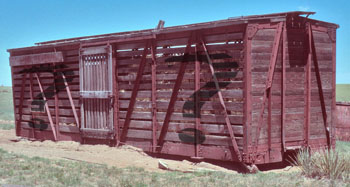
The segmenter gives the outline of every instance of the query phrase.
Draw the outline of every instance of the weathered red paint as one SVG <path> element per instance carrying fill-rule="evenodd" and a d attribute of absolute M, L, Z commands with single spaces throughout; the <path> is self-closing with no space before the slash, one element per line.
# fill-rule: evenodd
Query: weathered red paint
<path fill-rule="evenodd" d="M 336 115 L 335 122 L 336 120 L 335 129 L 335 137 L 337 140 L 346 141 L 350 141 L 350 102 L 337 102 L 336 105 Z"/>
<path fill-rule="evenodd" d="M 7 50 L 11 53 L 10 63 L 12 73 L 17 135 L 47 140 L 66 140 L 83 141 L 87 143 L 104 143 L 112 145 L 130 144 L 149 152 L 228 161 L 237 161 L 249 164 L 257 164 L 281 162 L 286 151 L 309 147 L 313 150 L 322 149 L 332 144 L 330 136 L 335 125 L 335 34 L 337 25 L 299 16 L 314 14 L 310 12 L 291 12 L 268 15 L 243 17 L 205 23 L 162 28 L 162 21 L 156 29 L 74 38 L 40 43 L 33 47 Z M 46 97 L 46 114 L 33 114 L 30 109 L 32 103 L 27 100 L 35 100 L 42 92 Z M 90 118 L 85 118 L 85 109 L 95 122 L 88 121 L 95 131 L 94 137 L 84 137 L 82 127 Z M 30 75 L 40 73 L 40 85 L 32 81 L 28 84 L 22 80 L 27 70 Z M 96 79 L 106 84 L 109 89 L 99 89 L 85 93 L 80 93 L 86 85 L 100 88 Z M 100 74 L 95 63 L 101 63 L 104 54 L 109 57 L 104 62 L 112 65 Z M 32 128 L 30 124 L 34 117 L 48 124 L 42 129 Z M 104 115 L 108 106 L 113 108 L 113 118 L 107 119 L 96 117 Z M 83 96 L 95 103 L 101 102 L 103 107 L 88 103 L 89 110 L 80 103 L 85 102 Z M 83 57 L 88 59 L 86 71 L 82 67 Z M 186 134 L 184 129 L 195 129 L 193 134 Z M 102 128 L 105 123 L 112 124 L 108 129 Z M 52 72 L 57 80 L 51 89 L 53 78 Z M 50 112 L 56 112 L 51 120 Z M 107 139 L 106 133 L 113 133 Z M 81 81 L 84 76 L 89 80 Z"/>

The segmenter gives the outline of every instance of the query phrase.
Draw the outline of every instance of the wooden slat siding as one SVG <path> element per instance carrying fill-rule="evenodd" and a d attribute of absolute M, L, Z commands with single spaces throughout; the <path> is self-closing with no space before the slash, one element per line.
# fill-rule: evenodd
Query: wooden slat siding
<path fill-rule="evenodd" d="M 193 32 L 188 39 L 188 42 L 186 47 L 181 65 L 179 71 L 177 75 L 176 82 L 172 91 L 172 92 L 169 104 L 163 124 L 161 130 L 158 140 L 158 146 L 160 147 L 157 147 L 156 151 L 159 152 L 161 151 L 163 146 L 169 124 L 171 116 L 173 115 L 173 108 L 174 104 L 177 99 L 179 91 L 179 89 L 183 79 L 186 67 L 187 63 L 188 65 L 187 59 L 189 55 L 189 51 L 191 48 L 191 47 L 193 40 Z"/>
<path fill-rule="evenodd" d="M 34 99 L 33 84 L 33 73 L 29 73 L 30 77 L 29 76 L 30 84 L 30 100 L 33 100 Z M 33 126 L 32 128 L 32 138 L 36 139 L 35 138 L 35 130 Z M 32 120 L 34 117 L 34 116 L 32 112 L 31 113 L 31 109 L 25 108 L 29 110 L 28 111 L 27 113 L 30 113 L 32 116 Z M 17 108 L 14 108 L 15 112 L 16 115 L 17 112 Z M 56 104 L 55 102 L 55 106 L 56 108 Z M 12 99 L 15 100 L 15 98 Z M 15 101 L 14 104 L 15 106 Z M 57 96 L 57 93 L 56 94 Z M 57 105 L 58 107 L 58 104 Z"/>
<path fill-rule="evenodd" d="M 148 47 L 150 46 L 149 41 L 147 41 L 144 48 L 142 57 L 137 74 L 136 79 L 134 83 L 134 88 L 133 88 L 130 100 L 129 108 L 128 108 L 127 112 L 125 125 L 122 131 L 120 139 L 121 142 L 124 142 L 128 131 L 128 127 L 130 122 L 130 119 L 132 115 L 134 108 L 134 103 L 135 105 L 137 94 L 138 96 L 140 82 L 143 76 L 144 70 L 145 64 L 146 66 L 146 62 L 145 60 L 148 53 Z M 118 79 L 120 79 L 119 76 Z"/>
<path fill-rule="evenodd" d="M 323 120 L 324 124 L 324 128 L 326 136 L 328 148 L 331 148 L 331 139 L 329 129 L 326 129 L 330 126 L 327 119 L 327 115 L 330 116 L 332 115 L 330 110 L 328 114 L 327 112 L 325 100 L 325 97 L 323 93 L 324 91 L 322 85 L 321 77 L 321 73 L 318 66 L 318 55 L 316 49 L 314 36 L 313 38 L 313 32 L 310 23 L 309 28 L 311 40 L 311 45 L 312 57 L 314 64 L 317 81 L 317 86 L 318 88 L 320 101 L 321 105 Z M 330 103 L 326 105 L 328 106 L 332 106 L 332 103 Z M 326 56 L 331 56 L 332 58 L 332 54 L 331 53 Z M 329 98 L 332 99 L 332 97 Z"/>
<path fill-rule="evenodd" d="M 278 28 L 276 29 L 276 33 L 274 39 L 273 46 L 271 54 L 270 63 L 268 74 L 268 76 L 266 80 L 266 85 L 263 98 L 262 105 L 260 112 L 260 116 L 258 124 L 254 141 L 254 149 L 255 155 L 257 152 L 257 146 L 259 141 L 259 137 L 262 125 L 263 115 L 265 108 L 266 97 L 269 92 L 271 92 L 271 88 L 273 79 L 274 72 L 276 64 L 278 51 L 280 46 L 281 37 L 283 28 L 283 22 L 282 22 L 278 24 Z"/>
<path fill-rule="evenodd" d="M 223 112 L 224 110 L 224 115 L 226 124 L 229 131 L 231 141 L 235 154 L 235 155 L 237 158 L 237 160 L 242 161 L 242 157 L 238 147 L 235 135 L 234 135 L 230 119 L 227 112 L 227 107 L 226 109 L 225 103 L 223 99 L 222 93 L 219 85 L 217 77 L 215 73 L 214 69 L 208 50 L 207 51 L 205 40 L 204 42 L 203 37 L 201 40 L 203 48 L 205 52 L 209 65 L 210 70 L 212 74 L 213 80 L 215 84 L 216 90 L 218 91 L 218 95 Z"/>
<path fill-rule="evenodd" d="M 50 92 L 52 91 L 54 94 L 53 80 L 53 73 L 43 73 L 40 69 L 35 66 L 13 66 L 13 73 L 14 77 L 20 78 L 22 73 L 31 69 L 35 72 L 41 73 L 43 77 L 40 77 L 43 89 Z M 34 115 L 35 117 L 39 115 L 40 119 L 40 114 L 35 113 L 33 116 L 31 110 L 31 100 L 41 93 L 37 82 L 25 83 L 26 91 L 24 91 L 31 94 L 25 94 L 24 98 L 30 101 L 26 101 L 23 110 L 23 114 L 29 116 L 26 116 L 27 121 L 24 122 L 27 124 L 32 121 Z M 52 68 L 55 66 L 47 64 L 43 64 L 44 67 L 47 67 L 53 71 L 60 72 L 66 72 L 73 71 L 74 75 L 73 76 L 69 74 L 66 79 L 72 79 L 74 86 L 79 84 L 79 80 L 75 79 L 80 75 L 74 71 L 78 70 L 78 65 L 77 61 L 75 62 L 68 62 L 66 61 L 62 63 L 56 63 L 57 66 L 64 64 L 66 67 L 58 69 L 59 68 Z M 15 99 L 14 106 L 17 102 L 17 107 L 15 107 L 15 112 L 18 120 L 18 108 L 20 91 L 17 87 L 21 85 L 20 82 L 22 80 L 14 78 L 14 87 L 13 85 L 14 93 L 14 101 Z M 70 112 L 66 112 L 68 111 L 66 106 L 70 106 L 68 102 L 64 102 L 64 104 L 60 101 L 59 108 L 60 113 L 67 114 L 62 116 L 65 118 L 69 117 L 73 114 Z M 50 105 L 50 110 L 51 114 L 55 114 L 55 108 L 54 99 L 55 95 L 52 98 L 47 98 Z M 57 87 L 61 89 L 64 84 L 62 78 L 56 79 L 57 83 Z M 69 99 L 65 92 L 60 91 L 57 96 L 64 99 Z M 36 130 L 32 129 L 30 136 L 35 138 L 39 134 Z M 74 100 L 79 100 L 79 95 L 73 92 L 77 96 L 73 96 Z M 66 122 L 66 118 L 63 123 L 75 123 L 71 119 Z M 49 124 L 49 120 L 46 116 L 45 124 Z M 79 51 L 75 49 L 70 51 L 76 51 Z M 66 53 L 63 50 L 62 53 Z M 30 86 L 32 83 L 32 88 Z"/>
<path fill-rule="evenodd" d="M 23 103 L 24 91 L 24 87 L 26 79 L 27 74 L 25 72 L 22 76 L 22 83 L 23 83 L 21 87 L 20 103 L 19 108 L 19 120 L 16 120 L 16 136 L 20 136 L 21 132 L 21 128 L 20 124 L 21 126 L 22 117 Z"/>
<path fill-rule="evenodd" d="M 77 114 L 76 110 L 71 94 L 69 86 L 65 76 L 64 73 L 59 74 L 61 75 L 64 81 L 65 87 L 70 103 L 73 113 L 74 117 L 76 121 L 77 126 L 80 127 L 79 118 Z M 58 105 L 58 101 L 57 100 L 59 99 L 55 99 L 55 107 L 56 106 Z M 55 98 L 56 98 L 57 94 L 55 94 Z"/>
<path fill-rule="evenodd" d="M 54 136 L 54 140 L 57 141 L 57 136 L 55 127 L 53 123 L 53 119 L 52 119 L 50 111 L 48 106 L 46 97 L 43 89 L 41 85 L 40 80 L 38 73 L 35 73 L 36 78 L 39 85 L 40 90 L 42 94 L 42 98 L 45 102 L 45 107 L 46 113 L 48 117 L 50 123 L 51 129 L 52 127 L 52 132 Z"/>
<path fill-rule="evenodd" d="M 13 66 L 22 66 L 26 65 L 43 64 L 58 62 L 63 62 L 64 60 L 64 58 L 62 52 L 50 52 L 52 53 L 33 54 L 29 55 L 15 56 L 11 56 L 10 59 L 10 65 Z"/>

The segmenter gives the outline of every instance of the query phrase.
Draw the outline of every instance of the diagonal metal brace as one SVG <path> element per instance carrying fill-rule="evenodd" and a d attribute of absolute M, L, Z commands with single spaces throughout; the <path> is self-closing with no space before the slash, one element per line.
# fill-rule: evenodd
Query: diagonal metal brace
<path fill-rule="evenodd" d="M 164 121 L 161 130 L 158 140 L 158 145 L 156 149 L 157 153 L 161 151 L 163 146 L 165 137 L 168 130 L 169 124 L 171 117 L 172 114 L 174 110 L 175 102 L 176 102 L 179 91 L 185 72 L 186 67 L 188 63 L 188 59 L 191 46 L 193 39 L 193 34 L 191 34 L 186 47 L 182 61 L 180 67 L 177 77 L 176 82 L 174 86 L 170 101 L 168 107 Z"/>
<path fill-rule="evenodd" d="M 259 138 L 262 126 L 264 112 L 267 96 L 271 89 L 273 78 L 274 73 L 277 60 L 277 57 L 281 39 L 283 27 L 283 22 L 279 22 L 274 39 L 272 51 L 270 61 L 270 66 L 268 72 L 265 89 L 263 97 L 262 105 L 260 110 L 258 124 L 255 137 L 255 141 L 253 141 L 253 148 L 254 148 L 253 152 L 256 154 L 259 140 Z"/>
<path fill-rule="evenodd" d="M 40 91 L 42 95 L 43 99 L 45 102 L 45 107 L 47 115 L 49 119 L 50 125 L 54 136 L 54 140 L 57 141 L 56 129 L 54 125 L 50 111 L 48 106 L 47 99 L 45 95 L 44 90 L 43 91 L 42 85 L 40 81 L 39 76 L 36 72 L 35 74 L 36 78 L 40 89 Z"/>
<path fill-rule="evenodd" d="M 328 127 L 327 120 L 327 114 L 325 104 L 323 91 L 322 84 L 318 62 L 316 52 L 315 44 L 313 36 L 312 28 L 311 24 L 307 24 L 309 25 L 308 32 L 309 30 L 309 37 L 311 37 L 311 46 L 312 56 L 314 63 L 316 76 L 318 87 L 319 94 L 321 105 L 322 112 L 323 116 L 324 126 L 326 134 L 328 148 L 331 149 L 330 130 Z"/>
<path fill-rule="evenodd" d="M 227 111 L 222 94 L 215 72 L 212 61 L 211 61 L 206 45 L 203 40 L 203 38 L 201 38 L 201 42 L 207 58 L 212 76 L 215 84 L 216 90 L 218 91 L 218 95 L 221 106 L 224 112 L 225 121 L 228 129 L 231 141 L 234 151 L 235 155 L 232 156 L 234 156 L 238 159 L 236 160 L 242 161 L 241 153 L 240 152 L 238 147 L 237 142 L 235 138 L 234 133 Z"/>
<path fill-rule="evenodd" d="M 131 119 L 131 116 L 133 112 L 135 103 L 136 103 L 136 99 L 140 85 L 141 80 L 142 78 L 146 63 L 146 58 L 148 51 L 149 46 L 149 42 L 147 39 L 145 47 L 143 51 L 142 57 L 139 68 L 137 74 L 136 78 L 132 92 L 128 109 L 122 132 L 120 138 L 120 142 L 124 142 L 127 134 Z"/>

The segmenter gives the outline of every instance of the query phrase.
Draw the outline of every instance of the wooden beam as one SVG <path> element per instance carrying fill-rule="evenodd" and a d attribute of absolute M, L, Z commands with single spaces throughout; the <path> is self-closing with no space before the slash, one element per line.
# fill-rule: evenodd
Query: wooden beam
<path fill-rule="evenodd" d="M 185 72 L 186 67 L 188 63 L 187 61 L 193 39 L 193 35 L 192 32 L 188 40 L 187 46 L 186 46 L 184 54 L 177 77 L 172 93 L 169 104 L 164 121 L 161 130 L 158 140 L 158 145 L 156 149 L 157 153 L 161 151 L 164 143 L 164 139 L 166 135 L 168 129 L 171 116 L 174 110 L 174 106 L 177 99 L 177 97 Z"/>
<path fill-rule="evenodd" d="M 126 138 L 127 132 L 130 124 L 131 118 L 132 113 L 134 109 L 134 105 L 136 101 L 136 99 L 140 85 L 140 84 L 145 67 L 146 63 L 146 57 L 148 52 L 149 42 L 150 41 L 146 41 L 145 47 L 143 51 L 142 57 L 138 71 L 132 92 L 129 105 L 127 112 L 126 118 L 124 124 L 120 139 L 121 142 L 124 142 Z"/>
<path fill-rule="evenodd" d="M 278 51 L 280 43 L 283 27 L 283 22 L 280 22 L 278 25 L 274 39 L 273 46 L 270 59 L 270 66 L 268 72 L 267 78 L 266 80 L 266 84 L 263 97 L 262 105 L 259 113 L 259 117 L 258 124 L 255 137 L 254 146 L 254 154 L 256 154 L 258 146 L 259 138 L 262 126 L 264 112 L 266 101 L 267 95 L 270 91 L 270 89 L 272 85 L 273 77 L 277 60 Z"/>
<path fill-rule="evenodd" d="M 157 82 L 156 77 L 156 68 L 157 64 L 156 57 L 156 41 L 154 40 L 152 40 L 151 50 L 152 60 L 151 69 L 152 87 L 152 92 L 151 96 L 152 102 L 152 151 L 155 152 L 156 152 L 157 142 L 157 131 L 158 127 L 157 116 L 157 104 L 156 106 L 157 98 L 157 93 L 156 95 L 157 90 L 156 86 Z"/>
<path fill-rule="evenodd" d="M 13 66 L 21 66 L 28 65 L 43 64 L 59 62 L 64 62 L 64 57 L 62 52 L 50 52 L 48 53 L 44 53 L 27 55 L 17 56 L 11 56 L 10 59 L 10 65 Z"/>
<path fill-rule="evenodd" d="M 44 91 L 42 87 L 38 73 L 35 73 L 36 79 L 37 79 L 41 94 L 42 94 L 43 99 L 45 102 L 45 108 L 47 115 L 49 119 L 50 125 L 54 136 L 54 140 L 57 141 L 57 138 L 55 126 L 54 126 L 52 118 L 50 112 L 47 101 Z"/>
<path fill-rule="evenodd" d="M 220 88 L 215 72 L 212 61 L 211 60 L 209 54 L 207 50 L 206 45 L 203 39 L 202 38 L 201 42 L 207 58 L 208 60 L 209 65 L 210 69 L 217 92 L 221 106 L 224 112 L 225 121 L 227 126 L 232 144 L 234 151 L 235 155 L 234 153 L 233 158 L 237 158 L 237 160 L 242 161 L 241 153 L 240 152 L 234 134 L 231 124 L 224 101 Z"/>
<path fill-rule="evenodd" d="M 312 56 L 314 63 L 316 76 L 319 94 L 322 112 L 324 124 L 324 128 L 326 133 L 327 143 L 329 150 L 331 147 L 330 132 L 328 128 L 327 120 L 327 116 L 325 104 L 323 91 L 321 77 L 319 68 L 318 63 L 316 51 L 315 44 L 313 36 L 311 24 L 309 24 L 309 31 L 311 38 L 311 42 Z"/>

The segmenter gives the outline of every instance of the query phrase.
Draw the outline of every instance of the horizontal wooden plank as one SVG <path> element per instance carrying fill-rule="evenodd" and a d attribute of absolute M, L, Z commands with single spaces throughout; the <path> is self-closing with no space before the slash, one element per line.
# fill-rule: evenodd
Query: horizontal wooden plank
<path fill-rule="evenodd" d="M 242 90 L 236 89 L 238 90 L 221 90 L 222 94 L 224 98 L 239 99 L 243 98 L 243 90 Z M 200 97 L 205 98 L 210 98 L 217 94 L 217 91 L 213 90 L 201 90 L 200 93 Z M 178 98 L 188 98 L 192 96 L 194 92 L 192 91 L 194 90 L 180 90 L 178 96 Z M 172 93 L 172 91 L 157 91 L 157 97 L 160 98 L 170 98 Z M 147 91 L 139 91 L 137 95 L 138 98 L 150 98 L 151 96 L 151 91 Z M 130 98 L 131 96 L 131 91 L 125 91 L 123 92 L 119 92 L 119 97 L 125 99 Z"/>
<path fill-rule="evenodd" d="M 224 120 L 223 114 L 204 114 L 199 118 L 201 118 L 201 122 L 206 123 L 214 123 L 221 124 L 225 123 L 225 118 Z M 133 119 L 137 120 L 142 119 L 151 120 L 152 118 L 152 113 L 150 112 L 133 112 L 131 116 L 131 119 Z M 181 121 L 194 122 L 196 118 L 187 117 L 182 113 L 173 113 L 171 117 L 172 122 L 173 121 Z M 243 122 L 243 115 L 229 115 L 229 118 L 231 122 L 231 124 L 242 124 Z M 164 120 L 166 112 L 157 112 L 157 120 Z M 119 114 L 120 119 L 125 119 L 126 115 L 126 111 L 120 111 Z M 158 122 L 161 123 L 163 122 Z"/>
<path fill-rule="evenodd" d="M 227 129 L 226 124 L 200 124 L 200 130 L 205 134 L 224 134 L 228 135 L 229 133 Z M 131 119 L 129 128 L 136 129 L 143 129 L 152 130 L 152 121 L 140 120 L 132 120 Z M 178 132 L 184 129 L 189 128 L 195 128 L 193 123 L 182 123 L 170 122 L 169 125 L 168 131 L 173 132 Z M 234 134 L 241 136 L 243 135 L 243 126 L 241 125 L 232 125 L 233 131 L 234 129 Z M 121 129 L 124 125 L 125 120 L 120 118 L 119 123 Z M 159 126 L 157 130 L 160 130 Z"/>
<path fill-rule="evenodd" d="M 201 110 L 220 110 L 222 109 L 221 105 L 219 101 L 202 101 L 201 103 L 200 101 Z M 177 109 L 182 109 L 187 110 L 194 109 L 194 102 L 192 101 L 176 101 L 175 104 L 174 108 Z M 225 102 L 225 103 L 227 110 L 243 111 L 243 102 Z M 153 104 L 149 101 L 136 101 L 134 108 L 145 109 L 151 109 Z M 169 101 L 157 101 L 156 103 L 157 109 L 167 109 L 169 104 Z M 118 107 L 126 109 L 129 107 L 129 100 L 119 100 L 120 106 Z"/>
<path fill-rule="evenodd" d="M 42 64 L 58 62 L 62 62 L 64 61 L 64 57 L 62 52 L 48 52 L 50 53 L 33 54 L 29 55 L 15 56 L 10 56 L 10 65 L 13 66 L 20 66 L 27 65 Z"/>

